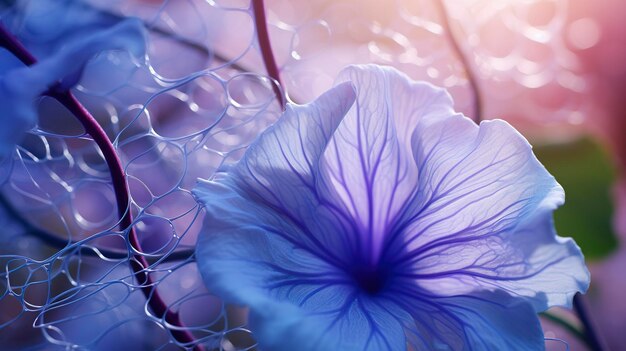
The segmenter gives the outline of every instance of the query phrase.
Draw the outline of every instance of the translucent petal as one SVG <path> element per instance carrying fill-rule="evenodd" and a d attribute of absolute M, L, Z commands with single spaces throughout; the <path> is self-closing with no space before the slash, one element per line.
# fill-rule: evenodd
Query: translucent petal
<path fill-rule="evenodd" d="M 422 294 L 423 292 L 406 290 L 397 295 L 396 300 L 405 298 L 405 301 L 398 301 L 413 317 L 414 324 L 406 326 L 408 341 L 417 350 L 443 350 L 458 351 L 481 350 L 544 350 L 544 345 L 543 333 L 536 314 L 531 305 L 502 292 L 493 292 L 477 291 L 470 294 L 451 297 L 440 297 Z"/>
<path fill-rule="evenodd" d="M 563 202 L 563 190 L 533 155 L 529 143 L 504 121 L 484 121 L 479 128 L 467 119 L 452 117 L 446 120 L 418 127 L 413 137 L 413 147 L 421 175 L 419 190 L 403 219 L 404 225 L 395 232 L 403 235 L 390 252 L 390 257 L 401 252 L 400 263 L 412 271 L 410 275 L 430 290 L 447 294 L 465 293 L 476 287 L 492 289 L 504 289 L 514 294 L 530 298 L 537 310 L 544 310 L 549 306 L 570 304 L 572 295 L 579 291 L 585 291 L 589 283 L 589 276 L 580 251 L 573 241 L 557 237 L 552 222 L 552 211 Z M 540 293 L 546 293 L 546 298 L 539 298 Z"/>
<path fill-rule="evenodd" d="M 341 291 L 335 292 L 335 299 L 327 300 L 323 303 L 309 303 L 299 308 L 283 303 L 273 305 L 257 304 L 251 307 L 251 324 L 258 339 L 267 350 L 313 350 L 320 351 L 333 349 L 351 351 L 392 351 L 406 349 L 407 340 L 403 326 L 412 322 L 410 315 L 387 301 L 381 301 L 365 296 L 355 298 Z M 329 287 L 319 298 L 326 298 L 339 287 Z M 317 306 L 316 311 L 306 311 L 309 306 Z M 319 290 L 319 288 L 309 292 L 306 297 Z M 324 306 L 322 311 L 319 306 Z"/>
<path fill-rule="evenodd" d="M 398 350 L 406 346 L 403 329 L 397 317 L 404 312 L 392 306 L 387 307 L 361 294 L 348 275 L 290 240 L 299 230 L 280 215 L 263 205 L 242 197 L 240 188 L 228 179 L 200 184 L 194 193 L 205 204 L 207 211 L 203 232 L 197 244 L 196 257 L 204 280 L 209 289 L 230 302 L 246 305 L 250 308 L 250 326 L 263 348 L 274 350 L 320 350 L 337 349 L 350 351 L 375 350 Z"/>
<path fill-rule="evenodd" d="M 354 101 L 354 91 L 350 83 L 345 83 L 337 86 L 311 103 L 303 106 L 289 105 L 279 121 L 263 133 L 247 151 L 243 158 L 231 171 L 232 177 L 240 189 L 266 206 L 280 212 L 284 218 L 300 228 L 300 232 L 286 233 L 289 237 L 328 260 L 335 263 L 342 258 L 348 247 L 340 233 L 347 224 L 343 214 L 324 202 L 316 192 L 316 184 L 319 180 L 318 167 L 319 159 L 331 136 Z"/>
<path fill-rule="evenodd" d="M 320 164 L 320 169 L 325 179 L 318 191 L 355 219 L 361 236 L 356 238 L 363 253 L 373 264 L 378 261 L 385 236 L 396 217 L 413 193 L 418 181 L 418 171 L 410 151 L 410 135 L 420 120 L 452 114 L 452 102 L 447 93 L 426 83 L 412 81 L 397 70 L 373 65 L 361 66 L 351 66 L 340 73 L 338 81 L 351 81 L 356 88 L 357 98 L 355 106 L 350 110 L 334 135 Z"/>

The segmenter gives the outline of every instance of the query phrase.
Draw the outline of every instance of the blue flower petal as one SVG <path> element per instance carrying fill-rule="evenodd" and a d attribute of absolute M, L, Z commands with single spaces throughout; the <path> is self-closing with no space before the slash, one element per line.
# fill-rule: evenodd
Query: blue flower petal
<path fill-rule="evenodd" d="M 316 192 L 316 185 L 319 181 L 318 162 L 333 133 L 354 101 L 354 91 L 350 82 L 338 86 L 324 94 L 312 103 L 303 106 L 289 105 L 280 120 L 262 134 L 255 143 L 251 145 L 240 162 L 230 169 L 229 173 L 242 191 L 268 207 L 280 212 L 288 220 L 299 226 L 300 232 L 288 233 L 290 240 L 296 240 L 308 249 L 335 263 L 341 260 L 347 244 L 342 241 L 341 228 L 347 226 L 345 216 L 331 206 L 327 206 Z"/>
<path fill-rule="evenodd" d="M 413 325 L 406 326 L 407 336 L 410 344 L 418 350 L 444 350 L 449 351 L 490 350 L 544 350 L 543 332 L 535 312 L 531 305 L 524 301 L 515 298 L 503 292 L 495 292 L 477 291 L 470 294 L 450 297 L 439 297 L 416 292 L 416 296 L 410 296 L 412 290 L 408 289 L 403 292 L 409 306 L 399 303 L 410 311 L 414 321 Z"/>
<path fill-rule="evenodd" d="M 404 326 L 413 323 L 410 315 L 392 304 L 385 304 L 366 297 L 349 300 L 352 296 L 335 292 L 332 296 L 334 288 L 329 288 L 328 294 L 320 294 L 319 299 L 327 299 L 329 294 L 333 299 L 307 304 L 311 306 L 325 306 L 325 311 L 318 308 L 313 312 L 307 311 L 305 307 L 296 308 L 293 304 L 279 303 L 274 301 L 251 306 L 250 326 L 262 347 L 269 350 L 288 351 L 294 350 L 313 351 L 337 350 L 350 351 L 393 351 L 406 349 L 408 343 Z M 303 296 L 310 296 L 316 289 Z"/>
<path fill-rule="evenodd" d="M 227 296 L 231 302 L 243 304 L 254 304 L 256 299 L 270 294 L 270 285 L 290 275 L 314 282 L 323 281 L 322 276 L 332 279 L 336 269 L 291 238 L 301 234 L 301 229 L 291 223 L 278 213 L 271 210 L 261 204 L 250 201 L 242 196 L 241 190 L 230 178 L 200 183 L 194 191 L 195 195 L 208 208 L 204 224 L 204 228 L 210 228 L 210 235 L 200 235 L 197 245 L 197 259 L 206 284 L 220 295 Z"/>
<path fill-rule="evenodd" d="M 206 228 L 210 228 L 210 235 L 202 235 L 198 240 L 196 252 L 197 261 L 205 283 L 211 290 L 229 302 L 250 306 L 250 326 L 263 347 L 273 350 L 326 350 L 333 349 L 361 351 L 390 350 L 402 349 L 406 344 L 402 325 L 398 320 L 399 315 L 409 320 L 409 315 L 391 306 L 384 306 L 365 297 L 359 298 L 360 291 L 355 288 L 351 278 L 343 271 L 332 265 L 291 240 L 300 230 L 281 215 L 260 204 L 242 197 L 240 188 L 230 179 L 224 177 L 218 181 L 205 182 L 196 187 L 195 194 L 207 207 Z"/>
<path fill-rule="evenodd" d="M 447 294 L 465 293 L 475 288 L 502 289 L 531 300 L 539 312 L 551 306 L 568 305 L 576 291 L 585 292 L 590 281 L 581 252 L 572 240 L 556 236 L 552 220 L 552 211 L 562 203 L 564 198 L 563 190 L 535 157 L 528 142 L 507 123 L 499 120 L 485 121 L 478 127 L 466 119 L 451 117 L 418 126 L 413 137 L 413 148 L 420 173 L 419 190 L 403 219 L 404 226 L 397 231 L 405 236 L 398 241 L 391 255 L 403 252 L 401 261 L 412 266 L 412 277 L 421 281 L 424 287 L 439 292 L 444 285 Z M 547 299 L 539 298 L 539 293 L 547 293 Z"/>
<path fill-rule="evenodd" d="M 391 68 L 372 65 L 362 66 L 352 66 L 339 73 L 338 82 L 351 81 L 356 88 L 357 96 L 355 108 L 351 109 L 333 136 L 320 165 L 320 171 L 324 177 L 324 182 L 320 183 L 318 191 L 352 217 L 357 223 L 359 237 L 351 239 L 358 243 L 366 259 L 373 263 L 378 261 L 388 229 L 417 188 L 418 172 L 410 149 L 412 132 L 423 118 L 436 118 L 453 114 L 451 98 L 445 91 L 422 82 L 413 82 L 406 76 Z"/>

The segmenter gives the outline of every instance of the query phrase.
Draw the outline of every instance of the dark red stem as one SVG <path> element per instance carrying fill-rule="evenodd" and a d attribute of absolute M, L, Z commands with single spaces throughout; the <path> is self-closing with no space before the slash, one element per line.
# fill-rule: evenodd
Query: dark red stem
<path fill-rule="evenodd" d="M 98 122 L 70 91 L 60 91 L 52 88 L 46 94 L 56 99 L 64 106 L 77 118 L 100 149 L 109 169 L 115 193 L 120 221 L 120 230 L 128 230 L 129 244 L 138 251 L 142 251 L 140 242 L 132 225 L 132 215 L 129 208 L 130 200 L 126 177 L 122 165 L 115 148 Z M 177 313 L 170 310 L 155 287 L 155 282 L 150 275 L 148 270 L 150 265 L 145 256 L 136 253 L 130 261 L 136 279 L 142 291 L 148 302 L 149 307 L 156 316 L 163 316 L 166 322 L 176 327 L 171 332 L 174 338 L 181 343 L 191 345 L 195 342 L 195 338 L 188 330 L 184 330 L 184 326 Z M 12 53 L 25 64 L 29 66 L 35 64 L 38 60 L 0 23 L 0 46 L 4 47 Z M 205 351 L 201 345 L 195 345 L 192 350 L 199 351 Z"/>
<path fill-rule="evenodd" d="M 4 47 L 23 63 L 28 66 L 34 65 L 37 61 L 35 57 L 23 46 L 19 40 L 0 23 L 0 47 Z"/>
<path fill-rule="evenodd" d="M 252 0 L 252 7 L 256 29 L 257 37 L 263 59 L 267 73 L 278 84 L 272 84 L 274 92 L 278 99 L 281 106 L 284 108 L 286 102 L 280 88 L 284 86 L 280 77 L 280 73 L 273 53 L 269 37 L 267 21 L 265 11 L 264 0 Z"/>

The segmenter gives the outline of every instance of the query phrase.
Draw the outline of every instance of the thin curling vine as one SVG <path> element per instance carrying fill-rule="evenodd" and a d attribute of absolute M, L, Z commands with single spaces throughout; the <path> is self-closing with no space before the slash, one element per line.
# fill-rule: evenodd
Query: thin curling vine
<path fill-rule="evenodd" d="M 122 231 L 128 231 L 128 242 L 138 252 L 142 252 L 141 244 L 132 225 L 133 221 L 129 206 L 130 201 L 128 186 L 123 168 L 114 146 L 108 138 L 105 132 L 96 120 L 63 83 L 53 86 L 44 94 L 57 100 L 72 113 L 85 129 L 86 133 L 90 135 L 101 151 L 109 170 L 114 188 L 120 221 L 119 226 Z M 150 264 L 144 255 L 136 253 L 130 261 L 135 278 L 140 286 L 142 292 L 146 298 L 149 307 L 156 316 L 161 317 L 171 326 L 170 331 L 173 337 L 180 343 L 191 347 L 195 351 L 205 351 L 204 347 L 198 344 L 194 337 L 185 327 L 177 313 L 170 310 L 155 286 L 156 284 L 149 272 Z M 23 63 L 28 66 L 36 65 L 37 59 L 0 23 L 0 46 L 5 48 Z"/>

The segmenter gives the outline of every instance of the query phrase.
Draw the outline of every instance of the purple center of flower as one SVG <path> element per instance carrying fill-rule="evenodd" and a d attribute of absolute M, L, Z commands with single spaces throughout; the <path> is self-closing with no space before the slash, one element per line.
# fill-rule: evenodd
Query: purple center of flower
<path fill-rule="evenodd" d="M 379 267 L 369 267 L 355 266 L 350 272 L 350 274 L 357 286 L 364 292 L 371 295 L 375 295 L 382 291 L 389 283 L 389 273 L 386 269 L 382 269 Z"/>

